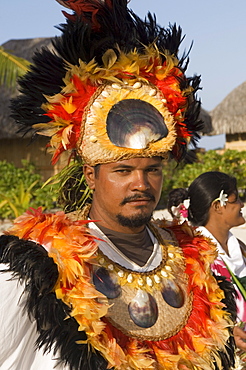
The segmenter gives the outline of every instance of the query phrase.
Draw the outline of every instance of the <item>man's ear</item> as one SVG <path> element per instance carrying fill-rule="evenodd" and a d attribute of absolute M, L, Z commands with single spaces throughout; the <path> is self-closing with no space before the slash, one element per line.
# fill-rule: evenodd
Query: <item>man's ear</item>
<path fill-rule="evenodd" d="M 83 167 L 83 171 L 85 178 L 86 181 L 91 190 L 94 190 L 95 188 L 95 168 L 91 166 L 87 165 L 89 164 L 84 164 Z"/>

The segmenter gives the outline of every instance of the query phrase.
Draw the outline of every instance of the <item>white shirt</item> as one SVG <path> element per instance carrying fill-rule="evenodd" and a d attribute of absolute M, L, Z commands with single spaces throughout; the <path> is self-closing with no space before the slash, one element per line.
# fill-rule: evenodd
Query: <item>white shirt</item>
<path fill-rule="evenodd" d="M 157 240 L 149 229 L 147 228 L 151 239 L 153 243 L 153 250 L 148 260 L 144 266 L 140 266 L 128 258 L 117 248 L 115 246 L 105 235 L 97 226 L 94 222 L 89 222 L 88 226 L 93 232 L 92 234 L 101 240 L 95 240 L 98 245 L 101 252 L 107 256 L 111 260 L 128 269 L 139 272 L 145 272 L 150 271 L 154 269 L 159 266 L 162 260 L 162 250 Z"/>
<path fill-rule="evenodd" d="M 0 370 L 68 370 L 68 367 L 60 366 L 56 366 L 57 363 L 52 352 L 44 355 L 42 350 L 36 350 L 35 345 L 38 335 L 36 328 L 36 323 L 31 321 L 27 314 L 23 309 L 25 305 L 26 296 L 23 292 L 23 287 L 17 279 L 12 280 L 12 274 L 8 272 L 0 272 L 0 287 L 1 291 L 0 298 Z M 0 263 L 0 270 L 6 270 L 6 265 Z"/>
<path fill-rule="evenodd" d="M 228 245 L 228 249 L 229 255 L 225 252 L 219 242 L 214 237 L 205 227 L 201 226 L 196 229 L 199 231 L 206 237 L 208 237 L 216 244 L 218 253 L 219 255 L 218 257 L 222 259 L 235 275 L 241 278 L 242 277 L 246 276 L 246 262 L 245 258 L 242 253 L 238 239 L 230 232 L 229 233 L 227 245 Z"/>

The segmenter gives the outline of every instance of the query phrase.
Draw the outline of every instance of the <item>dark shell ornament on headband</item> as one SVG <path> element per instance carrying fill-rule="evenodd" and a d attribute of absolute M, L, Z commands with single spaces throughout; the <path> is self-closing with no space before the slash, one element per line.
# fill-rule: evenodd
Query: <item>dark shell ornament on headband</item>
<path fill-rule="evenodd" d="M 163 117 L 156 108 L 147 102 L 137 99 L 127 99 L 120 101 L 112 107 L 108 114 L 106 123 L 107 133 L 109 138 L 113 144 L 119 147 L 138 149 L 143 149 L 147 147 L 150 142 L 154 142 L 160 140 L 168 135 L 168 130 L 165 124 Z"/>

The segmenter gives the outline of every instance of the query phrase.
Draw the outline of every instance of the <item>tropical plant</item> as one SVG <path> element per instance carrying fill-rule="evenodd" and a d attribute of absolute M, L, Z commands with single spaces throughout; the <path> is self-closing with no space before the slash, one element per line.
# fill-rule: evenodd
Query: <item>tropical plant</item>
<path fill-rule="evenodd" d="M 0 47 L 0 85 L 4 85 L 9 88 L 14 89 L 16 88 L 16 84 L 19 77 L 25 74 L 28 70 L 31 63 L 28 61 L 22 58 L 16 56 L 10 53 L 1 46 Z"/>
<path fill-rule="evenodd" d="M 18 216 L 31 207 L 36 208 L 42 206 L 44 210 L 53 208 L 55 204 L 57 195 L 56 185 L 49 185 L 42 187 L 43 183 L 42 178 L 34 165 L 23 159 L 21 168 L 18 168 L 13 164 L 6 161 L 0 161 L 0 171 L 1 175 L 0 180 L 0 218 L 3 219 L 8 218 L 12 219 Z"/>
<path fill-rule="evenodd" d="M 17 217 L 26 211 L 30 204 L 31 199 L 33 195 L 32 190 L 34 187 L 38 182 L 38 180 L 35 180 L 26 190 L 22 181 L 20 181 L 19 188 L 17 189 L 17 193 L 10 196 L 5 195 L 0 193 L 0 197 L 4 199 L 3 200 L 0 204 L 0 208 L 7 206 L 8 210 L 6 212 L 5 217 L 11 216 L 13 212 L 15 217 Z"/>

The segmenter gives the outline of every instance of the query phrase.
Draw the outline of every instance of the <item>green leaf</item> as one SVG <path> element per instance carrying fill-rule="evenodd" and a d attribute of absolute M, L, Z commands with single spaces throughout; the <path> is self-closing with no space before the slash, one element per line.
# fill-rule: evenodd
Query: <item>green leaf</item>
<path fill-rule="evenodd" d="M 238 279 L 241 284 L 245 290 L 246 292 L 246 276 L 241 278 L 238 277 Z"/>
<path fill-rule="evenodd" d="M 18 78 L 25 74 L 28 70 L 31 63 L 28 61 L 22 58 L 16 56 L 10 53 L 0 46 L 0 85 L 4 85 L 12 89 L 16 88 L 16 86 Z"/>
<path fill-rule="evenodd" d="M 4 206 L 8 203 L 8 200 L 2 200 L 4 201 L 0 202 L 0 208 Z"/>
<path fill-rule="evenodd" d="M 50 209 L 54 207 L 54 203 L 57 197 L 56 185 L 50 186 L 48 186 L 42 189 L 43 182 L 41 176 L 37 171 L 34 164 L 30 163 L 27 161 L 22 161 L 22 168 L 16 168 L 13 164 L 6 161 L 0 161 L 0 219 L 9 218 L 13 219 L 13 218 L 20 215 L 30 207 L 35 208 L 41 206 L 45 209 Z"/>
<path fill-rule="evenodd" d="M 246 291 L 244 287 L 241 283 L 239 278 L 235 275 L 225 262 L 223 259 L 223 261 L 224 263 L 232 278 L 232 279 L 238 288 L 242 295 L 245 301 L 246 301 Z"/>

